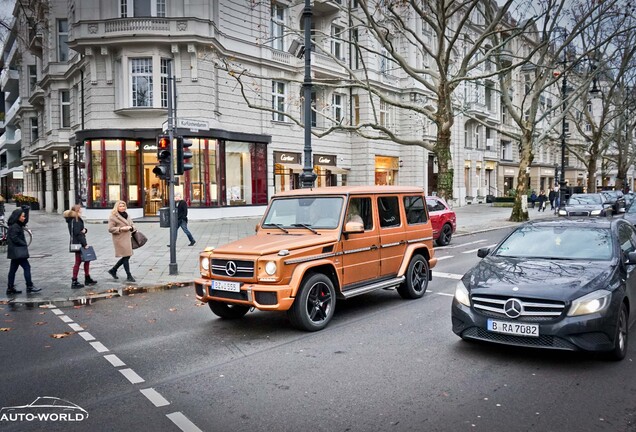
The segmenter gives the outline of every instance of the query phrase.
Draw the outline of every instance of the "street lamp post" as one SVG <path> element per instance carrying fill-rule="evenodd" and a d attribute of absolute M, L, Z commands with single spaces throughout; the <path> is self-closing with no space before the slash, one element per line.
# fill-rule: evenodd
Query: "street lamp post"
<path fill-rule="evenodd" d="M 317 175 L 313 172 L 312 159 L 311 132 L 312 123 L 311 120 L 311 92 L 312 88 L 311 71 L 311 29 L 312 11 L 311 0 L 305 0 L 305 6 L 303 11 L 304 25 L 305 61 L 304 80 L 303 84 L 304 104 L 304 160 L 303 171 L 300 176 L 302 188 L 312 188 Z"/>
<path fill-rule="evenodd" d="M 566 67 L 566 58 L 564 55 L 562 78 L 562 109 L 563 113 L 561 139 L 561 169 L 559 183 L 559 214 L 561 214 L 561 210 L 564 209 L 565 189 L 566 182 L 565 181 L 565 169 L 566 135 L 566 108 L 567 110 L 566 102 L 567 78 L 565 69 Z"/>

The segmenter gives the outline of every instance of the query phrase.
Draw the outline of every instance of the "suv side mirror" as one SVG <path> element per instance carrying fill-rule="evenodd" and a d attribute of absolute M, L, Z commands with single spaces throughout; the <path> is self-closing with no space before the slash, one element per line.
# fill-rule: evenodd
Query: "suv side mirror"
<path fill-rule="evenodd" d="M 361 222 L 350 221 L 345 224 L 344 232 L 345 234 L 360 233 L 364 232 L 364 226 Z"/>

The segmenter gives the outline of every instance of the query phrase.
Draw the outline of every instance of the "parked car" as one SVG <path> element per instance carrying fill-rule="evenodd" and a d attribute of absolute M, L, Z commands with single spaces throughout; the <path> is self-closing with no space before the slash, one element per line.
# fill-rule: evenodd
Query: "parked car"
<path fill-rule="evenodd" d="M 605 195 L 600 193 L 590 193 L 588 194 L 572 194 L 567 201 L 564 207 L 559 210 L 559 216 L 612 216 L 614 209 L 613 203 L 609 201 Z"/>
<path fill-rule="evenodd" d="M 631 205 L 633 206 L 629 206 L 623 216 L 623 218 L 633 225 L 636 226 L 636 205 Z"/>
<path fill-rule="evenodd" d="M 626 205 L 623 192 L 619 190 L 609 190 L 607 191 L 603 191 L 601 192 L 612 205 L 614 210 L 614 213 L 617 214 L 625 209 Z"/>
<path fill-rule="evenodd" d="M 375 290 L 395 287 L 399 295 L 407 300 L 423 297 L 432 276 L 431 270 L 436 264 L 433 247 L 433 234 L 422 188 L 383 186 L 360 186 L 301 189 L 279 193 L 273 197 L 253 235 L 216 248 L 203 251 L 199 258 L 200 278 L 195 279 L 196 299 L 208 304 L 213 313 L 224 319 L 242 318 L 250 309 L 286 311 L 293 326 L 306 331 L 322 330 L 333 317 L 337 298 L 346 299 Z"/>
<path fill-rule="evenodd" d="M 433 237 L 437 245 L 442 246 L 448 245 L 450 242 L 452 237 L 456 230 L 456 214 L 450 207 L 445 200 L 440 197 L 434 196 L 427 196 L 426 199 L 428 211 L 430 217 L 433 230 Z"/>
<path fill-rule="evenodd" d="M 625 204 L 625 206 L 626 212 L 634 201 L 635 197 L 635 196 L 633 192 L 629 192 L 624 194 Z"/>
<path fill-rule="evenodd" d="M 499 344 L 562 350 L 605 352 L 613 359 L 620 360 L 626 356 L 629 329 L 636 319 L 636 228 L 621 218 L 601 218 L 569 219 L 561 218 L 556 220 L 529 222 L 521 225 L 493 248 L 481 248 L 477 254 L 482 260 L 465 274 L 457 285 L 452 307 L 452 330 L 463 339 L 491 342 Z"/>

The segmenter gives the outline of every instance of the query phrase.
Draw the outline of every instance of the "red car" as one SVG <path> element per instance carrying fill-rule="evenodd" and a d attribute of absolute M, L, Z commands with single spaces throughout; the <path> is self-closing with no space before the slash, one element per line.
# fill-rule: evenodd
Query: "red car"
<path fill-rule="evenodd" d="M 438 246 L 444 246 L 449 244 L 453 235 L 456 230 L 456 214 L 441 197 L 433 196 L 427 196 L 426 198 L 428 210 L 431 220 L 433 231 L 433 236 Z"/>

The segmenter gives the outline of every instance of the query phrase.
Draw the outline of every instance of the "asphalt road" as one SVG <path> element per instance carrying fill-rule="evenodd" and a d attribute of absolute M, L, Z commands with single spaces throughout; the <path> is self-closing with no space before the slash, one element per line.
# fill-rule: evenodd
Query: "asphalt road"
<path fill-rule="evenodd" d="M 50 310 L 2 307 L 2 327 L 12 330 L 0 333 L 2 369 L 0 373 L 0 406 L 27 405 L 39 396 L 54 396 L 73 402 L 90 413 L 87 419 L 79 423 L 40 424 L 36 422 L 0 425 L 7 431 L 53 430 L 68 431 L 296 431 L 636 431 L 636 344 L 633 340 L 626 360 L 612 363 L 591 355 L 518 349 L 463 342 L 451 332 L 450 305 L 457 278 L 478 260 L 475 249 L 495 244 L 505 232 L 501 230 L 455 238 L 449 247 L 436 249 L 440 260 L 426 296 L 420 300 L 403 301 L 395 291 L 381 291 L 338 303 L 333 321 L 320 333 L 303 333 L 291 328 L 284 313 L 252 312 L 240 321 L 221 321 L 205 306 L 199 306 L 188 288 L 100 301 L 90 306 Z M 62 339 L 51 336 L 73 332 Z"/>

